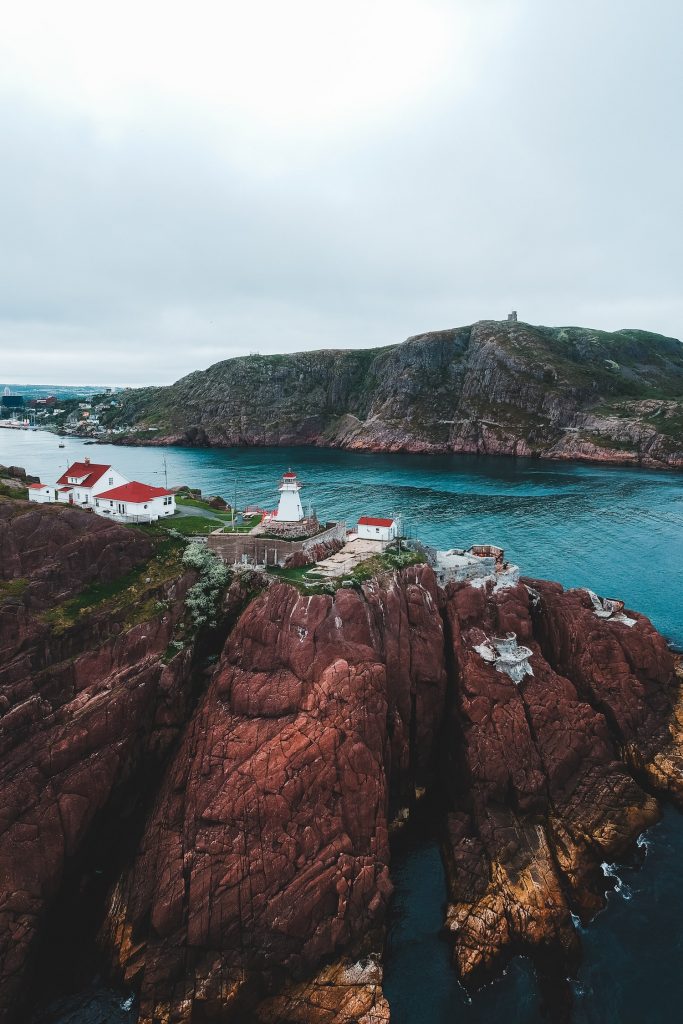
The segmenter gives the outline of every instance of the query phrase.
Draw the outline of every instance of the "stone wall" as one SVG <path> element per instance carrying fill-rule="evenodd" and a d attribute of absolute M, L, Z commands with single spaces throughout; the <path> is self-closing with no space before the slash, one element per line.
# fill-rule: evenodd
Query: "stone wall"
<path fill-rule="evenodd" d="M 264 565 L 283 565 L 286 560 L 296 552 L 308 553 L 318 545 L 339 541 L 343 543 L 346 539 L 346 523 L 342 521 L 332 524 L 327 524 L 327 528 L 315 536 L 296 541 L 291 541 L 249 534 L 234 534 L 218 530 L 208 536 L 207 547 L 228 564 L 245 561 L 251 564 Z"/>

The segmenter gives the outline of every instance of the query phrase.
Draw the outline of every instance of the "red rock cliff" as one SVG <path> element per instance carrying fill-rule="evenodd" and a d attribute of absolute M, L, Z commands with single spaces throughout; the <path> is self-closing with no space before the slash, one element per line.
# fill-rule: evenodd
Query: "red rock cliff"
<path fill-rule="evenodd" d="M 189 660 L 184 654 L 165 666 L 161 657 L 183 608 L 183 598 L 190 578 L 176 572 L 144 593 L 142 606 L 123 603 L 116 609 L 74 615 L 74 621 L 53 622 L 49 613 L 94 583 L 113 584 L 153 556 L 151 542 L 141 535 L 75 509 L 0 500 L 0 784 L 2 795 L 0 827 L 0 1019 L 23 1019 L 21 997 L 31 976 L 32 955 L 47 913 L 59 892 L 67 869 L 89 836 L 97 816 L 105 811 L 113 796 L 143 769 L 158 761 L 186 718 L 188 705 L 187 681 Z M 149 614 L 151 605 L 164 608 Z"/>
<path fill-rule="evenodd" d="M 165 1014 L 178 1021 L 192 1019 L 193 1007 L 201 1003 L 203 1014 L 234 1020 L 284 979 L 304 978 L 328 958 L 350 947 L 364 954 L 381 951 L 380 927 L 390 894 L 388 823 L 390 791 L 406 797 L 406 779 L 430 771 L 446 690 L 442 628 L 432 571 L 419 567 L 365 586 L 362 593 L 341 589 L 333 596 L 304 597 L 288 585 L 276 585 L 250 606 L 226 646 L 218 670 L 175 759 L 133 869 L 120 883 L 113 906 L 115 944 L 127 979 L 141 986 L 141 1020 L 150 1022 Z M 385 1012 L 373 986 L 364 986 L 365 1011 Z"/>
<path fill-rule="evenodd" d="M 329 595 L 305 596 L 288 584 L 273 583 L 243 611 L 197 704 L 192 703 L 191 646 L 165 663 L 189 579 L 139 535 L 71 511 L 0 502 L 0 551 L 4 552 L 0 601 L 0 779 L 5 797 L 0 821 L 2 1020 L 16 1019 L 46 915 L 63 889 L 65 871 L 127 787 L 139 785 L 155 765 L 161 783 L 110 896 L 100 939 L 116 973 L 139 991 L 142 1024 L 256 1020 L 263 1024 L 378 1024 L 390 1018 L 381 987 L 383 926 L 391 891 L 389 834 L 392 820 L 402 821 L 424 786 L 438 792 L 449 893 L 446 927 L 452 936 L 455 966 L 471 985 L 490 978 L 516 952 L 532 954 L 543 977 L 565 977 L 580 955 L 572 912 L 586 921 L 603 903 L 601 861 L 618 859 L 658 815 L 657 790 L 682 800 L 683 714 L 673 658 L 649 621 L 631 611 L 606 615 L 589 593 L 535 580 L 503 586 L 498 578 L 439 589 L 429 567 L 414 566 Z M 142 591 L 123 603 L 108 588 L 143 563 Z M 250 595 L 240 577 L 228 590 L 225 613 L 233 616 Z"/>

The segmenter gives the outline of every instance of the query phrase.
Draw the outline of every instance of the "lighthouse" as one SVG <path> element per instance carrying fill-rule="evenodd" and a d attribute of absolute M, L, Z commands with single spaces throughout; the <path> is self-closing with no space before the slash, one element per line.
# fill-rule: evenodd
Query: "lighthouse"
<path fill-rule="evenodd" d="M 278 509 L 276 518 L 278 523 L 298 523 L 303 521 L 304 515 L 300 497 L 301 486 L 298 482 L 295 473 L 290 470 L 283 474 L 282 481 L 279 487 L 280 496 Z"/>

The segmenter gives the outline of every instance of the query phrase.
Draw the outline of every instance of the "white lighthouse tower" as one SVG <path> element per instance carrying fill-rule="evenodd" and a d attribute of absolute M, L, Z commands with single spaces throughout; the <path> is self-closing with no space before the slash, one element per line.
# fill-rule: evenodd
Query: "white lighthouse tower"
<path fill-rule="evenodd" d="M 297 523 L 303 521 L 304 515 L 300 495 L 301 486 L 298 482 L 295 473 L 290 470 L 283 474 L 282 481 L 279 488 L 280 496 L 276 521 L 286 523 Z"/>

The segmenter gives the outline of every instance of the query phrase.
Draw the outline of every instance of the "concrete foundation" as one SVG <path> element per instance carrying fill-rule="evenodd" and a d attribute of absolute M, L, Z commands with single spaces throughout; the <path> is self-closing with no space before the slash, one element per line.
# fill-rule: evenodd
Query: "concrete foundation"
<path fill-rule="evenodd" d="M 227 564 L 245 563 L 243 564 L 282 566 L 289 557 L 296 552 L 310 553 L 319 545 L 335 541 L 345 542 L 346 538 L 346 523 L 342 521 L 337 523 L 328 524 L 326 529 L 314 536 L 295 541 L 277 538 L 269 538 L 254 534 L 227 533 L 220 529 L 208 535 L 207 547 Z"/>

